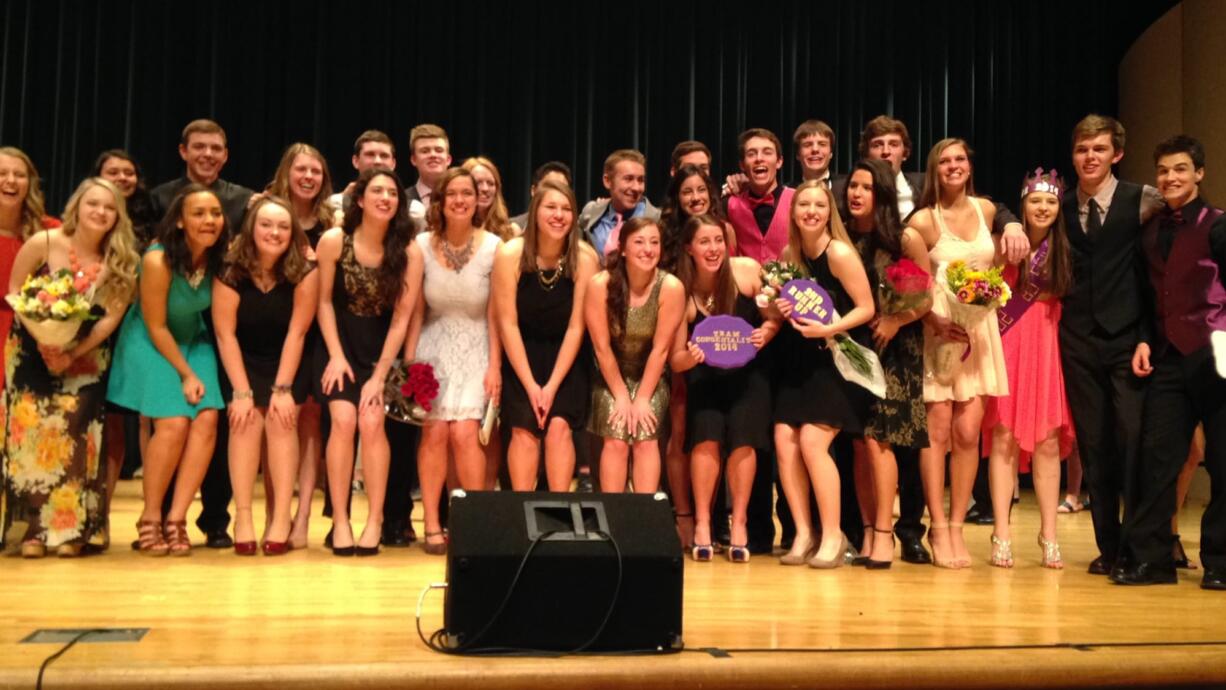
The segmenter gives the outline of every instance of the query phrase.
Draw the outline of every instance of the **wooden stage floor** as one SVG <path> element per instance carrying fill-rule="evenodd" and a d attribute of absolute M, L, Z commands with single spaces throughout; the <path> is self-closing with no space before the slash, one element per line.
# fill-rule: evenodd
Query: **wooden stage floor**
<path fill-rule="evenodd" d="M 656 657 L 513 658 L 497 659 L 443 656 L 427 649 L 417 637 L 414 620 L 417 596 L 425 584 L 444 579 L 444 561 L 417 548 L 388 550 L 373 559 L 336 559 L 320 546 L 328 521 L 315 518 L 310 549 L 278 558 L 238 558 L 230 552 L 197 548 L 188 559 L 148 559 L 127 550 L 138 509 L 138 483 L 122 482 L 114 511 L 114 546 L 109 554 L 74 560 L 5 558 L 0 563 L 0 687 L 34 688 L 40 664 L 61 644 L 18 644 L 36 628 L 148 627 L 141 642 L 79 643 L 48 667 L 43 687 L 108 687 L 351 688 L 418 687 L 442 688 L 773 687 L 1226 687 L 1226 595 L 1199 589 L 1200 571 L 1181 571 L 1179 585 L 1123 589 L 1084 572 L 1093 552 L 1089 513 L 1060 516 L 1061 539 L 1069 568 L 1061 573 L 1038 567 L 1037 512 L 1028 493 L 1014 515 L 1018 566 L 1004 571 L 987 565 L 989 527 L 967 527 L 975 566 L 958 572 L 899 563 L 885 573 L 847 567 L 828 572 L 780 566 L 775 558 L 757 557 L 748 565 L 686 563 L 683 653 Z M 1185 546 L 1196 556 L 1201 506 L 1191 506 L 1184 515 Z M 423 626 L 428 632 L 442 625 L 442 593 L 428 597 Z M 710 654 L 709 647 L 728 651 L 726 657 Z"/>

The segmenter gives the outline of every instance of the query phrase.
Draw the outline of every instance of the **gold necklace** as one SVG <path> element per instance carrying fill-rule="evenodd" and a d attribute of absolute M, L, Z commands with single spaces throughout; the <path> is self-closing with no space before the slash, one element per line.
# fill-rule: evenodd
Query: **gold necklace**
<path fill-rule="evenodd" d="M 552 276 L 548 277 L 545 276 L 545 269 L 539 266 L 536 272 L 538 282 L 542 289 L 548 292 L 554 289 L 565 273 L 566 254 L 559 256 L 557 268 L 553 272 Z"/>

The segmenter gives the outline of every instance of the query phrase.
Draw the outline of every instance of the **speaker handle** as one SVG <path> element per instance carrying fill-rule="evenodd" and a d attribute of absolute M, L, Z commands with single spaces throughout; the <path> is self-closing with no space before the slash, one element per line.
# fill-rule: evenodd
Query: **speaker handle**
<path fill-rule="evenodd" d="M 533 541 L 544 535 L 544 541 L 602 541 L 607 538 L 600 533 L 608 534 L 609 528 L 603 501 L 573 501 L 539 500 L 523 502 L 528 538 Z M 543 530 L 537 517 L 547 512 L 569 516 L 571 524 L 571 530 L 560 529 L 555 526 Z M 586 509 L 595 517 L 597 531 L 587 531 L 583 514 Z"/>

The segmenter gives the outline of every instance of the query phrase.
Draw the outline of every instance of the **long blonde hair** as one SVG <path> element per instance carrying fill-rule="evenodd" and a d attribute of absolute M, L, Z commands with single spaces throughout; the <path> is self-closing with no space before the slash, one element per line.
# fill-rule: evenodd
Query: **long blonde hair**
<path fill-rule="evenodd" d="M 512 226 L 509 220 L 509 214 L 503 197 L 501 176 L 497 168 L 491 160 L 482 156 L 467 158 L 461 166 L 471 174 L 478 166 L 487 168 L 493 177 L 496 185 L 496 189 L 492 203 L 486 214 L 482 216 L 479 210 L 474 217 L 474 224 L 498 236 L 505 241 L 514 237 Z"/>
<path fill-rule="evenodd" d="M 0 155 L 12 157 L 21 160 L 27 169 L 28 183 L 28 191 L 23 203 L 20 223 L 21 239 L 26 240 L 43 229 L 43 219 L 46 215 L 44 198 L 41 189 L 39 173 L 28 155 L 18 148 L 5 146 L 0 148 Z"/>
<path fill-rule="evenodd" d="M 99 177 L 92 177 L 84 180 L 73 193 L 65 206 L 61 231 L 68 238 L 75 234 L 79 220 L 79 207 L 84 194 L 94 187 L 100 187 L 112 194 L 117 211 L 116 221 L 101 243 L 106 271 L 106 277 L 97 287 L 95 294 L 97 304 L 114 306 L 125 305 L 133 299 L 137 284 L 137 267 L 141 258 L 136 250 L 137 243 L 122 193 L 111 182 Z"/>
<path fill-rule="evenodd" d="M 800 185 L 795 191 L 792 198 L 788 221 L 788 243 L 784 253 L 787 259 L 798 266 L 804 274 L 808 273 L 804 260 L 803 243 L 800 229 L 795 219 L 797 205 L 802 193 L 811 189 L 819 189 L 826 196 L 829 206 L 829 213 L 826 228 L 833 240 L 840 240 L 851 247 L 852 243 L 841 220 L 833 193 L 821 180 L 808 180 Z"/>

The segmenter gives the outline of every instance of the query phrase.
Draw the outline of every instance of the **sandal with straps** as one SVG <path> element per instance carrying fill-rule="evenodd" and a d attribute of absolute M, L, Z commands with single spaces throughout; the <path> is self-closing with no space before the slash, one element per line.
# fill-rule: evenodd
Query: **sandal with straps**
<path fill-rule="evenodd" d="M 948 530 L 950 526 L 948 523 L 940 524 L 932 523 L 929 527 L 926 537 L 929 547 L 932 552 L 932 564 L 936 567 L 946 569 L 957 569 L 960 567 L 957 562 L 951 559 L 947 559 L 943 560 L 937 557 L 937 552 L 932 535 L 935 530 Z"/>
<path fill-rule="evenodd" d="M 172 556 L 186 556 L 191 554 L 191 545 L 185 520 L 178 521 L 166 521 L 164 529 L 165 536 L 165 540 L 168 546 L 168 553 Z"/>
<path fill-rule="evenodd" d="M 1059 544 L 1053 540 L 1049 541 L 1040 533 L 1037 540 L 1039 545 L 1043 552 L 1041 566 L 1052 569 L 1063 569 L 1064 565 Z"/>
<path fill-rule="evenodd" d="M 163 524 L 158 520 L 139 520 L 136 525 L 138 531 L 137 550 L 141 555 L 152 556 L 166 556 L 169 551 L 169 546 L 164 537 Z"/>
<path fill-rule="evenodd" d="M 992 533 L 990 540 L 992 547 L 992 551 L 989 563 L 994 566 L 1002 568 L 1012 568 L 1014 564 L 1014 559 L 1010 539 L 1001 539 Z"/>

